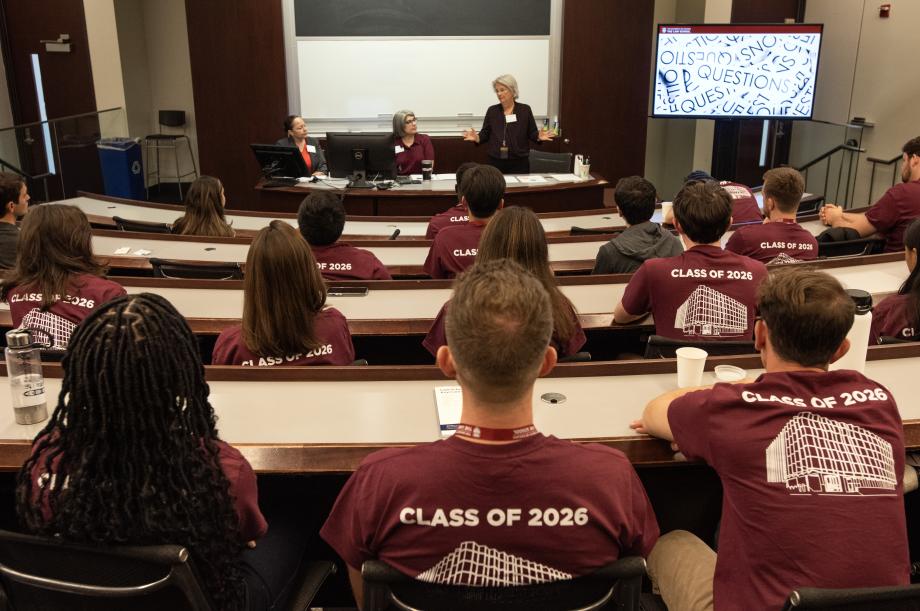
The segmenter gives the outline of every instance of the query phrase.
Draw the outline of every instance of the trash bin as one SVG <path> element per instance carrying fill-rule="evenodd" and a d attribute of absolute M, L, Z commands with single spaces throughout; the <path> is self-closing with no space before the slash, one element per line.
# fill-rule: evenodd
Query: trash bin
<path fill-rule="evenodd" d="M 141 147 L 137 138 L 104 138 L 99 140 L 97 144 L 106 195 L 139 200 L 145 200 L 145 189 Z"/>

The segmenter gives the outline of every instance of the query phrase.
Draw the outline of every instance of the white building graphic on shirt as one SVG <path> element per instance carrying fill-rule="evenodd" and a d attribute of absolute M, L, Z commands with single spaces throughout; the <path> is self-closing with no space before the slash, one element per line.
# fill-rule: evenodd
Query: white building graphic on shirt
<path fill-rule="evenodd" d="M 712 336 L 723 336 L 742 335 L 747 331 L 748 323 L 748 314 L 747 307 L 742 303 L 705 285 L 700 285 L 692 292 L 684 303 L 677 309 L 674 325 L 676 329 L 682 330 L 685 335 Z"/>
<path fill-rule="evenodd" d="M 767 481 L 771 483 L 784 483 L 787 490 L 797 493 L 868 495 L 880 495 L 895 494 L 897 483 L 894 458 L 891 444 L 875 433 L 851 424 L 837 421 L 809 412 L 802 412 L 790 419 L 766 450 Z"/>
<path fill-rule="evenodd" d="M 471 541 L 465 541 L 431 568 L 417 575 L 416 580 L 447 585 L 465 585 L 485 587 L 529 585 L 571 579 L 572 575 L 538 563 Z"/>
<path fill-rule="evenodd" d="M 767 263 L 768 265 L 785 264 L 793 264 L 803 262 L 791 256 L 786 253 L 782 252 L 775 257 Z"/>

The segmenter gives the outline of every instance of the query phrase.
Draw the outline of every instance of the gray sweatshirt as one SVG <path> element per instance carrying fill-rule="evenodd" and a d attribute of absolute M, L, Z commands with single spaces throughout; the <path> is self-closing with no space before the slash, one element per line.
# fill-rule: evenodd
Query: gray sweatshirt
<path fill-rule="evenodd" d="M 633 273 L 646 259 L 676 256 L 684 251 L 678 238 L 654 222 L 648 221 L 627 228 L 619 235 L 599 248 L 592 274 Z"/>

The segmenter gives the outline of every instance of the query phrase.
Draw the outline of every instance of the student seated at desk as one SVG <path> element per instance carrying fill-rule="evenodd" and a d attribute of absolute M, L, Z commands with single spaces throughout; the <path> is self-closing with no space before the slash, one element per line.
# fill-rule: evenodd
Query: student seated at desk
<path fill-rule="evenodd" d="M 239 451 L 219 439 L 196 340 L 184 318 L 163 297 L 147 293 L 120 297 L 93 312 L 74 333 L 64 364 L 63 388 L 50 419 L 33 443 L 32 452 L 19 473 L 16 508 L 22 522 L 30 532 L 90 545 L 175 544 L 186 548 L 216 609 L 272 609 L 296 571 L 306 546 L 306 537 L 293 530 L 264 538 L 269 526 L 259 507 L 256 475 Z M 272 521 L 273 532 L 281 526 Z"/>
<path fill-rule="evenodd" d="M 638 176 L 622 177 L 617 183 L 614 198 L 619 212 L 627 224 L 627 229 L 601 247 L 598 252 L 592 274 L 605 274 L 632 273 L 647 259 L 658 257 L 669 257 L 679 255 L 683 250 L 679 240 L 669 231 L 650 220 L 654 214 L 657 197 L 656 189 L 650 181 Z"/>
<path fill-rule="evenodd" d="M 457 199 L 458 203 L 442 213 L 436 215 L 431 218 L 427 227 L 425 239 L 434 239 L 435 235 L 442 229 L 449 226 L 466 223 L 469 221 L 468 211 L 462 200 L 462 195 L 460 191 L 460 187 L 464 173 L 471 168 L 475 167 L 480 164 L 473 162 L 465 162 L 458 167 L 456 171 L 455 191 L 457 195 Z"/>
<path fill-rule="evenodd" d="M 719 241 L 732 222 L 730 196 L 717 182 L 687 182 L 676 196 L 673 207 L 677 229 L 684 243 L 685 252 L 675 257 L 650 259 L 643 263 L 630 280 L 614 313 L 615 323 L 627 323 L 641 318 L 651 311 L 653 315 L 657 334 L 673 339 L 716 340 L 748 339 L 752 337 L 757 287 L 767 274 L 766 266 L 752 259 L 722 250 Z"/>
<path fill-rule="evenodd" d="M 85 214 L 75 206 L 54 204 L 34 207 L 23 219 L 16 267 L 0 282 L 0 300 L 9 303 L 13 327 L 32 329 L 34 341 L 55 348 L 65 348 L 76 326 L 93 311 L 111 299 L 127 293 L 120 284 L 104 278 L 105 268 L 97 263 L 93 255 L 91 227 Z"/>
<path fill-rule="evenodd" d="M 390 273 L 380 260 L 370 251 L 354 247 L 338 241 L 344 229 L 346 218 L 344 206 L 339 196 L 327 191 L 314 191 L 303 200 L 299 208 L 297 220 L 300 233 L 310 246 L 321 275 L 328 280 L 391 280 Z"/>
<path fill-rule="evenodd" d="M 225 214 L 226 199 L 222 183 L 216 178 L 209 176 L 200 176 L 193 183 L 188 191 L 184 203 L 186 213 L 174 223 L 172 230 L 174 234 L 213 237 L 235 237 L 235 232 L 226 221 Z"/>
<path fill-rule="evenodd" d="M 812 234 L 797 223 L 797 213 L 805 186 L 804 179 L 798 171 L 792 168 L 773 168 L 763 175 L 764 184 L 763 189 L 765 219 L 762 224 L 746 225 L 738 228 L 729 239 L 725 247 L 726 250 L 755 259 L 764 263 L 790 263 L 817 259 L 818 247 L 817 241 Z"/>
<path fill-rule="evenodd" d="M 359 608 L 364 600 L 360 572 L 363 562 L 376 558 L 419 580 L 450 585 L 501 586 L 512 584 L 526 585 L 567 579 L 582 575 L 627 555 L 646 555 L 658 537 L 658 524 L 642 485 L 624 453 L 605 446 L 575 443 L 542 434 L 533 426 L 533 395 L 535 379 L 550 372 L 556 363 L 556 352 L 549 344 L 553 328 L 552 301 L 540 282 L 512 260 L 500 259 L 476 265 L 458 278 L 447 321 L 448 345 L 438 349 L 437 366 L 463 388 L 459 429 L 448 439 L 406 448 L 379 451 L 367 457 L 346 484 L 320 534 L 345 561 Z M 561 519 L 541 519 L 550 507 L 559 512 Z M 481 561 L 456 563 L 456 558 L 474 554 Z"/>
<path fill-rule="evenodd" d="M 464 171 L 460 188 L 461 200 L 468 212 L 469 222 L 442 228 L 435 237 L 423 267 L 424 271 L 433 278 L 438 279 L 452 278 L 473 264 L 476 256 L 481 235 L 484 229 L 496 211 L 502 208 L 504 204 L 503 196 L 506 184 L 503 175 L 496 168 L 486 165 L 479 165 Z"/>
<path fill-rule="evenodd" d="M 732 201 L 732 222 L 736 224 L 763 222 L 763 215 L 757 201 L 750 188 L 742 184 L 729 181 L 718 181 L 719 185 L 726 190 Z M 715 181 L 716 179 L 706 172 L 701 170 L 695 170 L 685 177 L 685 182 L 698 181 Z M 663 219 L 664 224 L 673 224 L 673 208 Z"/>
<path fill-rule="evenodd" d="M 327 294 L 325 285 L 309 247 L 296 230 L 283 221 L 275 220 L 256 234 L 248 253 L 243 287 L 244 297 L 242 324 L 224 329 L 215 343 L 212 360 L 215 365 L 271 366 L 287 365 L 348 365 L 355 360 L 353 344 L 345 317 L 335 308 L 325 308 Z"/>
<path fill-rule="evenodd" d="M 0 269 L 11 269 L 15 267 L 20 230 L 16 223 L 21 220 L 28 210 L 30 198 L 25 181 L 22 177 L 14 173 L 0 172 L 0 201 L 3 207 L 0 213 Z"/>
<path fill-rule="evenodd" d="M 793 268 L 774 271 L 760 286 L 755 339 L 766 372 L 753 381 L 671 391 L 651 401 L 632 428 L 676 443 L 687 459 L 704 461 L 716 470 L 724 489 L 718 554 L 689 532 L 675 531 L 662 536 L 648 560 L 648 571 L 670 609 L 736 609 L 780 609 L 794 587 L 847 588 L 910 584 L 910 566 L 903 499 L 904 444 L 902 420 L 892 394 L 878 383 L 853 370 L 826 371 L 828 366 L 850 348 L 846 335 L 854 320 L 854 304 L 837 280 L 826 274 Z"/>
<path fill-rule="evenodd" d="M 577 353 L 587 341 L 578 319 L 574 307 L 557 286 L 548 259 L 548 248 L 544 230 L 535 213 L 527 207 L 511 206 L 496 213 L 484 231 L 476 259 L 477 264 L 504 258 L 515 261 L 536 277 L 550 296 L 553 310 L 554 329 L 551 343 L 561 358 Z M 445 324 L 449 302 L 443 306 L 423 342 L 424 347 L 435 357 L 440 347 L 447 344 Z"/>
<path fill-rule="evenodd" d="M 885 336 L 911 340 L 920 340 L 920 266 L 918 266 L 918 251 L 920 251 L 920 219 L 915 219 L 906 230 L 903 238 L 906 263 L 910 274 L 896 294 L 888 296 L 874 307 L 870 336 L 870 345 L 878 343 L 880 337 Z"/>

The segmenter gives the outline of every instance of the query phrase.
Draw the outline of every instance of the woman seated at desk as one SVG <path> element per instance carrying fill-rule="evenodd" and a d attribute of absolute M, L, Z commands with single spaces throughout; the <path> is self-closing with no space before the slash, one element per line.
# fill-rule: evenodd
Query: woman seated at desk
<path fill-rule="evenodd" d="M 920 341 L 920 265 L 918 265 L 918 252 L 920 252 L 920 218 L 913 221 L 904 232 L 904 245 L 905 259 L 909 275 L 896 294 L 888 296 L 874 307 L 870 338 L 870 345 L 878 343 L 881 337 L 892 337 L 904 340 Z"/>
<path fill-rule="evenodd" d="M 225 214 L 226 199 L 222 183 L 216 178 L 203 175 L 196 179 L 188 190 L 184 203 L 186 213 L 174 223 L 172 230 L 174 234 L 212 237 L 235 237 L 235 232 L 226 221 Z"/>
<path fill-rule="evenodd" d="M 434 161 L 434 150 L 431 140 L 427 135 L 418 133 L 417 117 L 412 110 L 400 110 L 394 114 L 393 120 L 394 147 L 396 158 L 397 175 L 422 174 L 422 160 Z"/>
<path fill-rule="evenodd" d="M 289 115 L 284 121 L 283 126 L 287 135 L 276 142 L 277 146 L 292 146 L 299 150 L 304 160 L 309 175 L 325 174 L 327 170 L 326 160 L 318 139 L 308 137 L 308 130 L 304 119 L 298 115 Z"/>
<path fill-rule="evenodd" d="M 219 336 L 214 347 L 212 362 L 217 365 L 271 366 L 282 365 L 348 365 L 355 360 L 352 340 L 345 317 L 335 308 L 325 308 L 327 294 L 325 285 L 309 246 L 295 229 L 283 221 L 275 220 L 256 234 L 248 253 L 243 288 L 244 298 L 242 324 L 227 328 Z"/>

